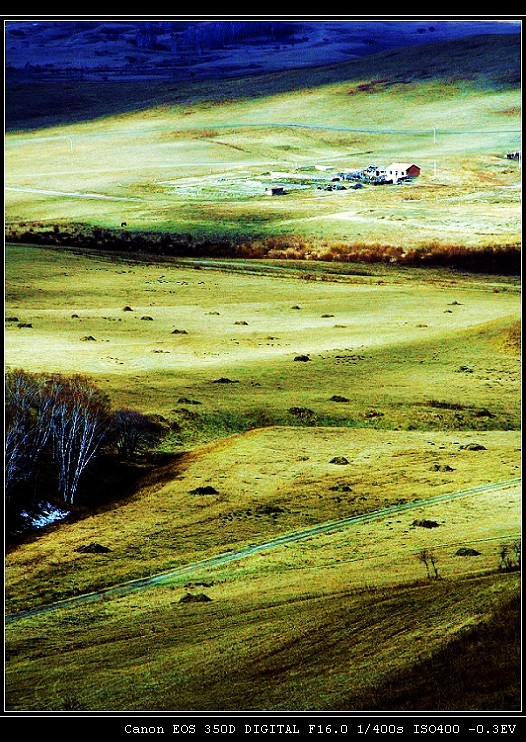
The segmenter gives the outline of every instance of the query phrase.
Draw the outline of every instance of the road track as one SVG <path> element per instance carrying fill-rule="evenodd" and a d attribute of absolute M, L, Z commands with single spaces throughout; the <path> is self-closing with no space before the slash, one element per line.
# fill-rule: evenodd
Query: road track
<path fill-rule="evenodd" d="M 239 550 L 224 553 L 153 575 L 124 582 L 101 590 L 80 595 L 6 616 L 6 623 L 102 599 L 112 597 L 117 597 L 141 590 L 158 586 L 175 578 L 202 569 L 213 569 L 289 543 L 340 530 L 370 521 L 400 513 L 404 511 L 462 498 L 504 489 L 520 484 L 521 476 L 507 480 L 486 484 L 411 502 L 392 506 L 362 514 L 323 523 L 304 529 L 286 533 L 266 541 L 250 545 Z"/>

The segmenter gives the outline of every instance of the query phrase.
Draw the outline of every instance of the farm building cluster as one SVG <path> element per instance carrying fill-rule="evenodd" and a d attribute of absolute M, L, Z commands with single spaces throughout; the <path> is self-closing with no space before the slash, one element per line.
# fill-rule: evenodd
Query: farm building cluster
<path fill-rule="evenodd" d="M 180 178 L 176 180 L 160 181 L 159 184 L 172 191 L 183 193 L 186 198 L 220 197 L 224 199 L 251 198 L 259 198 L 263 192 L 266 196 L 277 197 L 300 191 L 308 191 L 313 189 L 327 191 L 344 191 L 363 188 L 370 185 L 376 186 L 380 185 L 397 184 L 412 181 L 420 175 L 421 169 L 418 165 L 408 162 L 394 162 L 387 166 L 368 165 L 362 169 L 341 169 L 334 165 L 320 164 L 312 164 L 295 167 L 289 170 L 266 171 L 258 175 L 250 175 L 246 172 L 223 174 L 219 177 L 210 176 L 205 178 L 199 177 Z"/>
<path fill-rule="evenodd" d="M 387 167 L 383 167 L 374 165 L 370 165 L 364 169 L 360 170 L 347 170 L 337 175 L 340 180 L 348 180 L 369 183 L 374 185 L 393 184 L 412 180 L 420 175 L 421 169 L 418 165 L 411 163 L 393 162 Z"/>
<path fill-rule="evenodd" d="M 397 184 L 414 180 L 420 175 L 421 169 L 418 165 L 408 162 L 394 162 L 387 166 L 370 165 L 362 169 L 346 169 L 335 173 L 333 166 L 319 165 L 307 168 L 298 168 L 294 174 L 288 173 L 271 173 L 270 175 L 280 179 L 288 176 L 290 186 L 297 186 L 298 173 L 303 172 L 303 187 L 315 186 L 320 190 L 333 191 L 362 188 L 364 184 L 378 185 Z M 278 196 L 287 193 L 286 186 L 275 184 L 266 188 L 267 195 Z M 312 178 L 309 183 L 305 182 L 305 171 L 313 169 L 324 173 L 323 177 Z"/>

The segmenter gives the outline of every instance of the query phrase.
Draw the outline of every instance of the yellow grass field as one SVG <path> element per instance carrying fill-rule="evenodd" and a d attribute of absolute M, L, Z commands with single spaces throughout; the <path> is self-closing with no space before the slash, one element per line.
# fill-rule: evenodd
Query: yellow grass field
<path fill-rule="evenodd" d="M 18 320 L 6 322 L 5 342 L 7 367 L 39 371 L 88 374 L 110 393 L 114 404 L 135 406 L 142 411 L 175 418 L 179 398 L 192 398 L 203 403 L 198 412 L 262 410 L 286 412 L 291 406 L 306 407 L 321 416 L 335 415 L 377 425 L 380 415 L 365 416 L 373 410 L 383 414 L 381 426 L 415 423 L 456 427 L 476 426 L 518 426 L 519 354 L 517 329 L 520 316 L 519 284 L 512 279 L 471 279 L 445 272 L 439 274 L 417 273 L 409 280 L 407 274 L 386 270 L 383 275 L 332 276 L 332 281 L 303 281 L 302 270 L 274 277 L 271 270 L 261 276 L 219 268 L 171 267 L 170 262 L 141 261 L 101 256 L 87 259 L 80 254 L 8 245 L 6 255 L 6 317 Z M 425 404 L 432 400 L 464 405 L 465 409 L 434 409 Z M 344 405 L 329 401 L 335 394 L 350 400 Z M 231 379 L 232 384 L 212 383 L 222 378 Z M 485 408 L 501 422 L 480 413 Z M 305 354 L 310 362 L 294 361 Z"/>
<path fill-rule="evenodd" d="M 520 294 L 515 279 L 461 276 L 450 272 L 391 269 L 326 273 L 323 280 L 304 280 L 304 265 L 222 263 L 156 260 L 8 245 L 6 252 L 6 367 L 88 374 L 109 395 L 114 407 L 129 405 L 177 425 L 161 447 L 174 458 L 143 478 L 135 494 L 119 504 L 47 529 L 40 536 L 9 551 L 6 563 L 6 611 L 11 614 L 103 589 L 106 596 L 7 623 L 7 681 L 11 710 L 118 709 L 360 709 L 371 702 L 373 689 L 436 655 L 504 609 L 518 588 L 518 574 L 498 571 L 499 549 L 520 536 Z M 323 523 L 432 498 L 433 502 L 267 548 L 245 557 L 243 549 Z M 168 576 L 159 584 L 112 596 L 111 587 L 160 572 Z M 241 552 L 238 559 L 169 576 L 170 571 L 218 555 Z M 447 502 L 433 498 L 495 482 L 510 482 L 498 491 L 479 491 Z M 418 553 L 432 550 L 442 580 L 428 580 Z M 106 546 L 107 554 L 86 554 L 76 550 L 92 542 Z M 208 603 L 180 603 L 187 594 L 206 594 Z M 457 556 L 458 548 L 476 549 L 478 556 Z M 311 410 L 306 419 L 295 418 L 292 408 Z M 195 494 L 198 487 L 213 487 L 213 494 Z M 435 528 L 414 525 L 420 520 L 433 520 Z M 475 690 L 474 707 L 484 696 Z M 343 456 L 348 464 L 330 463 Z"/>

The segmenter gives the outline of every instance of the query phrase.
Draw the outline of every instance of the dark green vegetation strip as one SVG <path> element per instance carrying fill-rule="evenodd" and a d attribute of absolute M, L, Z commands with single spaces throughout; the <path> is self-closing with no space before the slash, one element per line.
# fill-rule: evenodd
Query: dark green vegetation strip
<path fill-rule="evenodd" d="M 153 231 L 130 231 L 123 229 L 111 229 L 86 226 L 59 227 L 39 229 L 20 225 L 8 227 L 5 241 L 13 243 L 103 251 L 119 253 L 162 256 L 177 258 L 201 258 L 257 260 L 264 259 L 279 247 L 275 238 L 255 238 L 248 235 L 236 235 L 213 238 Z M 518 244 L 497 245 L 475 248 L 459 245 L 444 245 L 436 243 L 420 246 L 406 252 L 392 245 L 373 245 L 351 243 L 338 246 L 337 252 L 328 247 L 316 260 L 342 263 L 391 264 L 395 258 L 398 266 L 447 268 L 481 274 L 508 276 L 520 276 L 522 267 L 521 248 Z M 301 259 L 302 252 L 307 254 L 310 249 L 309 245 L 295 245 L 295 260 Z M 284 238 L 282 248 L 290 246 Z"/>

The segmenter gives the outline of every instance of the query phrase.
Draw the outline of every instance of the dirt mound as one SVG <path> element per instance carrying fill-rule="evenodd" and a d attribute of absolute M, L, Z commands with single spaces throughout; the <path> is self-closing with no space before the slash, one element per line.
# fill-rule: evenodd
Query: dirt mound
<path fill-rule="evenodd" d="M 189 492 L 189 494 L 206 495 L 216 495 L 220 493 L 212 486 L 201 486 L 196 488 L 195 488 Z"/>
<path fill-rule="evenodd" d="M 188 592 L 181 598 L 179 602 L 183 603 L 200 602 L 210 602 L 212 599 L 204 593 L 193 594 Z"/>
<path fill-rule="evenodd" d="M 255 510 L 256 513 L 263 515 L 269 515 L 276 516 L 285 512 L 281 507 L 273 505 L 265 504 L 263 505 L 259 505 Z"/>
<path fill-rule="evenodd" d="M 111 552 L 109 548 L 98 543 L 93 542 L 89 544 L 80 546 L 75 549 L 76 552 L 83 553 L 90 553 L 94 554 L 99 553 L 106 553 Z"/>

